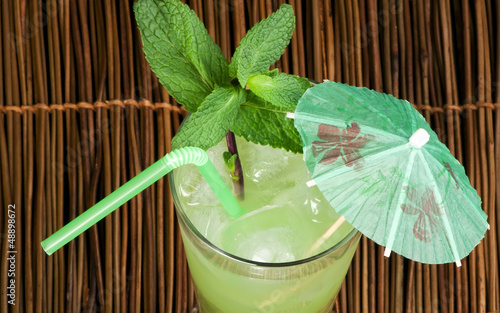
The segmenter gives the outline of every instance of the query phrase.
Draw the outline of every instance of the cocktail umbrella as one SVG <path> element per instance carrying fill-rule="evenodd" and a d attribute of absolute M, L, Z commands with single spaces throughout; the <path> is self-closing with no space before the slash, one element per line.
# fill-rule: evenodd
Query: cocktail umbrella
<path fill-rule="evenodd" d="M 314 181 L 335 210 L 357 229 L 377 243 L 386 247 L 386 257 L 392 251 L 419 262 L 434 264 L 454 262 L 459 266 L 461 259 L 468 255 L 484 236 L 488 227 L 487 216 L 481 209 L 481 201 L 476 191 L 470 184 L 463 167 L 451 154 L 447 147 L 441 143 L 421 114 L 416 111 L 409 102 L 367 89 L 327 81 L 307 90 L 300 100 L 293 115 L 295 125 L 302 137 L 305 161 Z"/>

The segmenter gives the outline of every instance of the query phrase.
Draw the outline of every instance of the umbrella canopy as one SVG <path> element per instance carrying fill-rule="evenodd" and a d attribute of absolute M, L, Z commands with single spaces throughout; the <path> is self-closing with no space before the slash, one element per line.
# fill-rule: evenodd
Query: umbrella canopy
<path fill-rule="evenodd" d="M 481 200 L 470 183 L 463 167 L 451 154 L 447 147 L 442 144 L 423 117 L 409 102 L 367 89 L 327 81 L 307 90 L 300 100 L 294 114 L 294 123 L 302 137 L 305 161 L 314 181 L 335 210 L 362 233 L 377 243 L 386 247 L 386 255 L 393 251 L 415 261 L 433 264 L 456 262 L 468 255 L 484 236 L 488 227 L 487 216 L 481 209 Z"/>

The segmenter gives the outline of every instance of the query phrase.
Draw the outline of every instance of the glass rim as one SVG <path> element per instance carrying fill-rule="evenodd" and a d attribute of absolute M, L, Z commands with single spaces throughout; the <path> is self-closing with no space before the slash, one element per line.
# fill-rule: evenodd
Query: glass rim
<path fill-rule="evenodd" d="M 173 197 L 176 214 L 195 236 L 204 244 L 212 250 L 225 257 L 243 263 L 255 266 L 271 268 L 288 267 L 300 265 L 320 259 L 345 245 L 350 240 L 359 232 L 355 227 L 340 241 L 331 247 L 319 253 L 309 257 L 289 262 L 280 262 L 274 263 L 266 262 L 262 262 L 251 260 L 237 256 L 222 249 L 215 245 L 198 231 L 198 230 L 191 222 L 182 208 L 180 208 L 178 195 L 174 182 L 174 170 L 168 174 L 169 184 L 169 188 Z"/>

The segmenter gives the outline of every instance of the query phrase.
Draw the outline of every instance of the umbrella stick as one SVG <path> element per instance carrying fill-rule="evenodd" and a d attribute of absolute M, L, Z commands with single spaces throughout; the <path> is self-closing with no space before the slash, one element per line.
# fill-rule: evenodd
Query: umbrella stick
<path fill-rule="evenodd" d="M 320 246 L 324 244 L 337 230 L 341 227 L 346 220 L 343 216 L 340 216 L 333 225 L 329 227 L 325 233 L 319 238 L 316 241 L 309 249 L 304 257 L 307 257 L 313 255 L 316 250 L 320 248 Z"/>

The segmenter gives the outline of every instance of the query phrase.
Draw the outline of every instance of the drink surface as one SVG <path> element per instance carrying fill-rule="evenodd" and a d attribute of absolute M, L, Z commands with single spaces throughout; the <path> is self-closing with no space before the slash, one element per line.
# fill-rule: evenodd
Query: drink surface
<path fill-rule="evenodd" d="M 346 223 L 313 252 L 311 248 L 316 242 L 339 217 L 338 215 L 315 186 L 308 188 L 305 183 L 310 179 L 302 155 L 247 142 L 237 137 L 238 148 L 244 174 L 245 199 L 239 203 L 247 213 L 236 219 L 232 219 L 227 215 L 212 191 L 195 166 L 185 166 L 175 170 L 176 189 L 185 214 L 200 233 L 216 246 L 229 253 L 248 260 L 269 263 L 277 263 L 290 262 L 310 257 L 331 247 L 340 241 L 352 230 L 352 226 Z M 206 152 L 231 190 L 233 186 L 230 174 L 224 163 L 222 156 L 227 147 L 224 141 Z"/>

